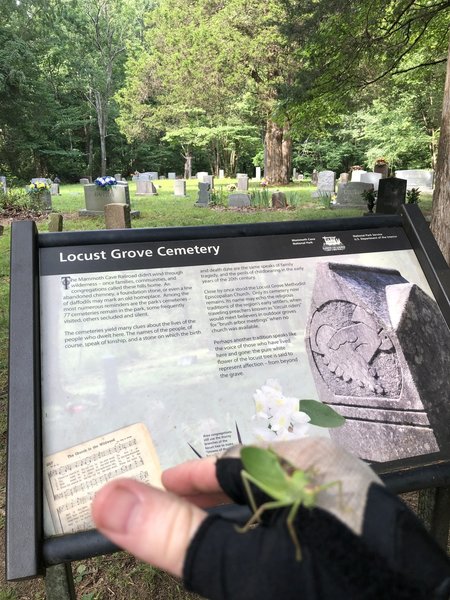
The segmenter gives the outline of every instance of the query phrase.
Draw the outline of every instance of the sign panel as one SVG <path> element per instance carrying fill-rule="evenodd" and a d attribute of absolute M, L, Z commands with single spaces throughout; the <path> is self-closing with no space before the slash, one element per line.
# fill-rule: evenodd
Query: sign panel
<path fill-rule="evenodd" d="M 48 485 L 56 457 L 63 451 L 78 459 L 90 443 L 90 471 L 84 469 L 80 483 L 67 465 L 77 492 L 68 484 L 54 494 L 52 485 L 45 487 L 53 518 L 45 521 L 46 534 L 76 531 L 93 525 L 86 516 L 92 495 L 105 479 L 128 474 L 126 459 L 123 467 L 116 466 L 126 449 L 117 441 L 107 455 L 102 451 L 101 436 L 120 436 L 121 429 L 138 425 L 147 432 L 148 443 L 154 450 L 148 463 L 139 455 L 141 469 L 133 475 L 150 482 L 158 480 L 158 471 L 188 459 L 217 453 L 234 444 L 292 438 L 298 435 L 330 435 L 363 459 L 380 462 L 441 451 L 447 443 L 440 424 L 450 416 L 445 404 L 450 355 L 450 334 L 403 228 L 390 228 L 301 234 L 44 248 L 40 249 L 42 346 L 42 383 L 44 475 Z M 285 406 L 282 417 L 269 404 L 269 395 L 277 392 L 281 398 L 310 398 L 332 404 L 348 421 L 339 432 L 306 425 L 299 430 Z M 433 406 L 427 401 L 429 372 L 435 372 Z M 438 356 L 426 350 L 435 343 L 436 330 L 442 339 Z M 289 411 L 299 410 L 296 401 Z"/>

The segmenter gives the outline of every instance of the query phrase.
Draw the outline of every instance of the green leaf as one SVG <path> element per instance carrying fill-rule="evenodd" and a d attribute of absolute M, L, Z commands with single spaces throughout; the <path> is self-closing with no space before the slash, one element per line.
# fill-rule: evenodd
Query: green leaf
<path fill-rule="evenodd" d="M 331 428 L 342 426 L 345 422 L 345 418 L 328 405 L 312 399 L 302 399 L 299 404 L 299 410 L 306 413 L 311 418 L 310 423 L 317 426 Z"/>

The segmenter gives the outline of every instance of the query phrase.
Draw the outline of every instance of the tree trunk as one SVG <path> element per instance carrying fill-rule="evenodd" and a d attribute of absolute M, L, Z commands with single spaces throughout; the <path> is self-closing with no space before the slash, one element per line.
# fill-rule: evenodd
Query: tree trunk
<path fill-rule="evenodd" d="M 190 153 L 187 153 L 183 156 L 185 160 L 184 169 L 184 179 L 188 181 L 191 177 L 192 173 L 192 157 Z"/>
<path fill-rule="evenodd" d="M 290 177 L 292 150 L 292 143 L 289 133 L 289 125 L 285 125 L 281 127 L 269 119 L 267 123 L 265 138 L 265 153 L 264 176 L 268 183 L 273 185 L 276 184 L 285 185 L 289 183 Z"/>
<path fill-rule="evenodd" d="M 433 197 L 431 226 L 431 230 L 448 264 L 450 264 L 450 46 L 449 48 L 449 57 L 447 61 L 447 69 L 443 103 L 439 145 L 437 158 L 436 181 Z"/>

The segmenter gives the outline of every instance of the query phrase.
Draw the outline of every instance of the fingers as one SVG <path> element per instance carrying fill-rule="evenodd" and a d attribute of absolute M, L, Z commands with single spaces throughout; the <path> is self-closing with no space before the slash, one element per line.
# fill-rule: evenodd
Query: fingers
<path fill-rule="evenodd" d="M 109 483 L 96 494 L 92 506 L 92 515 L 97 529 L 116 544 L 129 551 L 137 557 L 177 576 L 181 576 L 186 551 L 194 534 L 207 515 L 200 509 L 176 496 L 133 480 L 119 479 Z"/>
<path fill-rule="evenodd" d="M 194 460 L 178 465 L 163 472 L 162 477 L 163 484 L 166 489 L 180 496 L 184 497 L 191 502 L 201 507 L 215 506 L 230 501 L 228 497 L 222 491 L 216 477 L 216 457 L 209 457 L 201 460 Z"/>

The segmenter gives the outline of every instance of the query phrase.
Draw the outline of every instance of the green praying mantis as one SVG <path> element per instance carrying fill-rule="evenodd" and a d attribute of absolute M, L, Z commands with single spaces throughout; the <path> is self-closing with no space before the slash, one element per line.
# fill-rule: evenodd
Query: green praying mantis
<path fill-rule="evenodd" d="M 340 499 L 342 495 L 342 486 L 340 480 L 321 485 L 315 484 L 313 480 L 315 473 L 311 470 L 303 470 L 296 468 L 293 464 L 281 457 L 271 448 L 266 449 L 253 446 L 242 447 L 240 454 L 244 468 L 241 472 L 243 482 L 253 513 L 249 521 L 238 531 L 247 532 L 255 523 L 259 522 L 263 513 L 268 510 L 291 506 L 286 520 L 288 531 L 296 549 L 295 557 L 297 561 L 301 561 L 302 557 L 301 549 L 298 537 L 294 527 L 294 520 L 300 507 L 312 508 L 315 506 L 318 494 L 322 491 L 333 486 L 338 486 Z M 250 484 L 251 482 L 273 499 L 257 507 Z"/>

